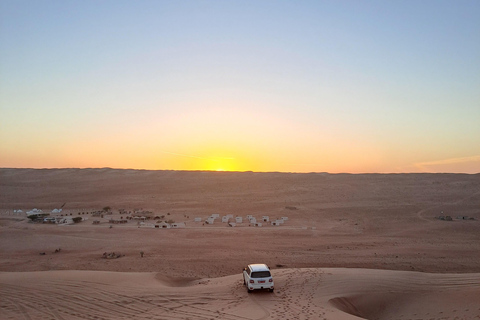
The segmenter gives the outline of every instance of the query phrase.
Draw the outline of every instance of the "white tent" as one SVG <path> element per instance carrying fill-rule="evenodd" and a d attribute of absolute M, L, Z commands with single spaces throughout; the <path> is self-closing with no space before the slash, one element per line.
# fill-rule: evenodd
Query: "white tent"
<path fill-rule="evenodd" d="M 49 215 L 48 213 L 43 213 L 43 211 L 35 208 L 31 210 L 26 212 L 27 216 L 38 215 L 38 216 L 42 216 Z"/>

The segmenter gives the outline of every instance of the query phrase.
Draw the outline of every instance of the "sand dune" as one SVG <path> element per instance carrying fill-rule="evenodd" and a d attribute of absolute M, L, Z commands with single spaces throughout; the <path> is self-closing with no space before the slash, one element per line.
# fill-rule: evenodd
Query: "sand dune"
<path fill-rule="evenodd" d="M 0 313 L 1 319 L 117 319 L 124 318 L 147 319 L 370 319 L 480 319 L 480 274 L 430 274 L 413 272 L 326 268 L 322 269 L 274 269 L 276 288 L 275 293 L 261 292 L 247 294 L 240 274 L 208 279 L 166 281 L 165 276 L 152 273 L 138 273 L 82 271 L 27 272 L 23 273 L 0 273 L 0 287 L 2 299 Z"/>
<path fill-rule="evenodd" d="M 0 169 L 0 319 L 359 319 L 480 319 L 480 175 L 430 174 L 396 175 L 356 175 L 150 171 L 95 169 L 32 170 L 28 169 Z M 90 212 L 108 205 L 116 212 L 109 217 L 120 218 L 119 208 L 143 208 L 178 222 L 186 221 L 186 228 L 169 230 L 141 228 L 133 221 L 109 228 L 108 217 L 95 226 L 89 220 L 70 226 L 29 223 L 24 214 L 13 213 L 14 209 L 28 210 L 34 207 L 48 211 L 65 204 L 63 213 L 92 219 Z M 288 222 L 280 227 L 266 226 L 256 229 L 245 222 L 231 229 L 224 224 L 206 225 L 194 222 L 194 217 L 206 218 L 212 213 L 279 217 L 288 216 Z M 276 284 L 275 293 L 262 292 L 247 294 L 239 273 L 247 263 L 260 263 L 272 266 Z M 102 259 L 103 252 L 122 253 L 119 259 Z M 453 216 L 452 222 L 435 219 L 440 214 Z M 473 219 L 456 219 L 465 216 Z"/>

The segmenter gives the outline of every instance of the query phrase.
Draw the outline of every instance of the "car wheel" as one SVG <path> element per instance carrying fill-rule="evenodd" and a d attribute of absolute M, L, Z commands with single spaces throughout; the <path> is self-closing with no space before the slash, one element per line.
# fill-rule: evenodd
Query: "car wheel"
<path fill-rule="evenodd" d="M 246 282 L 244 277 L 243 279 L 243 285 L 247 286 L 246 285 Z"/>
<path fill-rule="evenodd" d="M 248 293 L 252 293 L 253 291 L 254 290 L 250 290 L 247 285 L 247 291 Z"/>
<path fill-rule="evenodd" d="M 274 288 L 270 288 L 269 291 L 270 292 L 274 292 Z"/>

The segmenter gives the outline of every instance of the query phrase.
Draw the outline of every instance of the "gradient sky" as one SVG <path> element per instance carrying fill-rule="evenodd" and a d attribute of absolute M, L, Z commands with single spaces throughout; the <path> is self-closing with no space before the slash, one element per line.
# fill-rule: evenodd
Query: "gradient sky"
<path fill-rule="evenodd" d="M 480 1 L 117 1 L 25 1 L 1 0 L 0 5 L 0 167 L 62 168 L 67 167 L 104 167 L 149 169 L 314 172 L 480 172 Z"/>

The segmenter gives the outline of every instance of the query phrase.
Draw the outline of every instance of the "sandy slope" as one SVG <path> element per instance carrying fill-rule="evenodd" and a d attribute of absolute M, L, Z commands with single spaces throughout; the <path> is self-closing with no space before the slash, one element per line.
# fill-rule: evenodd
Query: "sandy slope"
<path fill-rule="evenodd" d="M 0 313 L 1 319 L 119 319 L 124 318 L 149 319 L 349 319 L 480 319 L 480 274 L 431 274 L 412 272 L 325 268 L 321 269 L 308 268 L 304 269 L 283 269 L 273 271 L 277 288 L 273 294 L 266 292 L 247 293 L 242 283 L 240 274 L 218 278 L 191 280 L 166 280 L 164 275 L 152 273 L 127 273 L 80 271 L 32 272 L 20 273 L 0 273 L 0 290 L 2 298 Z"/>
<path fill-rule="evenodd" d="M 478 319 L 480 314 L 480 175 L 430 174 L 398 175 L 358 175 L 186 172 L 95 169 L 34 170 L 24 169 L 0 169 L 0 308 L 0 319 L 119 319 L 123 318 L 174 319 L 355 319 L 355 316 L 370 319 Z M 134 222 L 109 228 L 108 218 L 95 226 L 88 221 L 72 226 L 29 224 L 24 214 L 13 214 L 13 209 L 56 209 L 64 203 L 64 212 L 78 216 L 78 212 L 98 210 L 107 205 L 117 209 L 143 208 L 188 225 L 184 230 L 140 229 Z M 223 214 L 289 217 L 288 223 L 280 227 L 251 228 L 246 223 L 231 229 L 219 223 L 209 226 L 193 222 L 194 216 L 205 218 L 215 212 Z M 248 263 L 263 262 L 273 267 L 277 292 L 248 294 L 241 282 L 240 270 Z M 103 252 L 122 252 L 123 257 L 114 260 L 102 259 Z M 448 222 L 435 219 L 440 214 L 453 215 L 454 221 Z M 470 216 L 476 220 L 456 220 L 456 216 Z M 81 216 L 91 219 L 88 213 Z"/>

